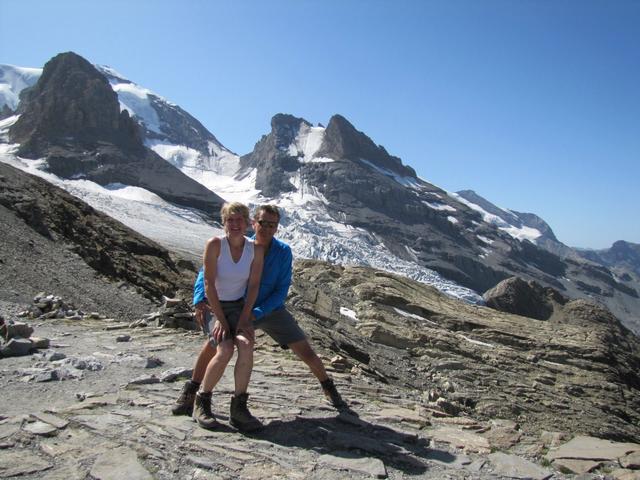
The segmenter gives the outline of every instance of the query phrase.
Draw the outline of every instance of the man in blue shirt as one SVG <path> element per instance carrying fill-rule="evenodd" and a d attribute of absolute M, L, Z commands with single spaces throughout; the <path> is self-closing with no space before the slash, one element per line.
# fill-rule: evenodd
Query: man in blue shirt
<path fill-rule="evenodd" d="M 252 327 L 261 329 L 281 345 L 287 345 L 309 368 L 319 381 L 326 397 L 336 409 L 346 406 L 332 380 L 328 375 L 321 360 L 312 348 L 303 332 L 293 317 L 286 309 L 284 304 L 292 278 L 292 251 L 286 243 L 274 238 L 280 219 L 278 208 L 272 205 L 261 205 L 254 215 L 253 226 L 255 233 L 255 244 L 264 246 L 266 252 L 258 297 L 254 305 L 252 317 Z M 180 396 L 172 409 L 173 415 L 192 414 L 195 396 L 202 380 L 208 363 L 215 353 L 215 348 L 207 339 L 196 360 L 191 380 L 187 381 Z M 209 314 L 209 309 L 205 295 L 203 270 L 201 269 L 195 283 L 193 300 L 196 310 L 196 320 L 200 327 L 206 330 Z M 246 399 L 241 411 L 234 413 L 232 404 L 231 417 L 238 416 L 241 424 L 244 417 L 252 418 L 246 407 Z M 254 339 L 254 330 L 245 333 Z"/>

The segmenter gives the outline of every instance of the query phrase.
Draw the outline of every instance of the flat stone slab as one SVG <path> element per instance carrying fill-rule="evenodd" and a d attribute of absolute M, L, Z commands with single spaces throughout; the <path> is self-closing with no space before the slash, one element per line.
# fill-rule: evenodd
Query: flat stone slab
<path fill-rule="evenodd" d="M 120 480 L 125 478 L 129 480 L 153 480 L 152 476 L 139 461 L 135 452 L 129 448 L 121 447 L 106 452 L 97 458 L 90 472 L 91 476 L 98 480 Z"/>
<path fill-rule="evenodd" d="M 450 469 L 461 469 L 472 463 L 471 459 L 467 456 L 463 454 L 454 454 L 440 450 L 429 449 L 427 455 L 420 457 L 423 459 Z"/>
<path fill-rule="evenodd" d="M 70 423 L 66 420 L 57 416 L 47 413 L 42 412 L 31 415 L 41 421 L 49 424 L 54 426 L 59 429 L 63 429 Z"/>
<path fill-rule="evenodd" d="M 17 451 L 9 450 L 0 450 L 0 478 L 4 478 L 34 473 L 43 471 L 52 468 L 53 465 L 45 460 L 24 450 Z"/>
<path fill-rule="evenodd" d="M 506 454 L 501 452 L 489 454 L 488 458 L 494 468 L 493 473 L 497 474 L 500 478 L 505 477 L 521 479 L 544 480 L 550 478 L 553 474 L 553 472 L 523 458 L 518 456 Z"/>
<path fill-rule="evenodd" d="M 552 465 L 558 469 L 565 469 L 577 474 L 582 474 L 591 472 L 597 468 L 602 465 L 602 461 L 585 460 L 571 459 L 555 459 Z"/>
<path fill-rule="evenodd" d="M 20 429 L 20 425 L 18 424 L 14 424 L 6 423 L 8 424 L 4 424 L 0 425 L 0 439 L 4 439 L 9 437 L 13 435 L 19 431 Z"/>
<path fill-rule="evenodd" d="M 319 456 L 318 463 L 342 470 L 348 470 L 366 474 L 376 478 L 387 478 L 386 468 L 383 462 L 377 458 L 367 457 L 359 457 L 350 452 L 334 452 L 334 455 L 327 454 Z"/>
<path fill-rule="evenodd" d="M 401 449 L 400 447 L 383 441 L 377 441 L 365 436 L 354 434 L 348 434 L 334 431 L 328 434 L 327 438 L 327 442 L 330 447 L 339 451 L 346 449 L 360 449 L 360 450 L 375 454 L 390 455 L 397 454 Z"/>
<path fill-rule="evenodd" d="M 29 423 L 23 426 L 23 430 L 27 431 L 36 435 L 46 436 L 50 436 L 55 434 L 58 429 L 54 426 L 48 423 L 40 421 L 35 421 L 37 422 Z"/>
<path fill-rule="evenodd" d="M 88 414 L 86 415 L 79 415 L 72 417 L 72 420 L 77 422 L 93 430 L 102 431 L 107 431 L 111 429 L 119 427 L 127 422 L 125 418 L 121 416 L 108 413 L 107 414 L 93 415 Z"/>
<path fill-rule="evenodd" d="M 416 411 L 404 408 L 385 408 L 375 413 L 377 418 L 390 421 L 405 422 L 422 426 L 429 425 L 430 421 L 425 417 L 422 416 Z"/>
<path fill-rule="evenodd" d="M 490 445 L 488 439 L 480 435 L 467 430 L 461 430 L 457 428 L 447 426 L 443 426 L 429 431 L 428 434 L 433 440 L 450 444 L 458 448 L 462 448 L 467 451 L 482 453 L 488 453 L 490 450 Z"/>
<path fill-rule="evenodd" d="M 620 458 L 620 463 L 623 468 L 635 470 L 640 470 L 640 451 L 629 454 L 622 458 Z"/>
<path fill-rule="evenodd" d="M 193 369 L 181 367 L 176 367 L 162 372 L 159 377 L 161 382 L 171 382 L 175 381 L 179 378 L 182 377 L 186 379 L 191 377 Z"/>
<path fill-rule="evenodd" d="M 640 480 L 640 471 L 625 469 L 616 469 L 610 473 L 610 477 L 616 480 Z"/>
<path fill-rule="evenodd" d="M 560 446 L 558 449 L 549 451 L 545 458 L 552 460 L 560 458 L 564 458 L 588 460 L 614 460 L 627 454 L 633 452 L 640 452 L 640 444 L 628 443 L 621 443 L 585 436 L 577 436 L 568 442 Z"/>

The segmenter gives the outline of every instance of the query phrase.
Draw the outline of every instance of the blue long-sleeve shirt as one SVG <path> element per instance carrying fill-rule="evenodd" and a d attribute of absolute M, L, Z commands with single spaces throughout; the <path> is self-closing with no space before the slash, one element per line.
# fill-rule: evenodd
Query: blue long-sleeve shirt
<path fill-rule="evenodd" d="M 268 253 L 265 257 L 258 296 L 253 309 L 254 317 L 258 320 L 275 310 L 282 308 L 286 299 L 292 278 L 292 253 L 289 245 L 273 237 Z M 204 282 L 204 269 L 201 268 L 194 284 L 193 304 L 195 305 L 206 300 Z"/>

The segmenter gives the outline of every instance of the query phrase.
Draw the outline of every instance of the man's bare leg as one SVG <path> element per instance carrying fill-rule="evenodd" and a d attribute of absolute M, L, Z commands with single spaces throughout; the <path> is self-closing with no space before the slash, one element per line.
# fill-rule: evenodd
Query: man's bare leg
<path fill-rule="evenodd" d="M 320 383 L 325 396 L 334 407 L 339 408 L 347 407 L 337 390 L 333 381 L 328 375 L 322 361 L 315 352 L 306 338 L 297 342 L 294 342 L 288 345 L 291 350 L 305 363 L 316 377 Z"/>
<path fill-rule="evenodd" d="M 201 349 L 194 365 L 192 376 L 191 380 L 196 383 L 200 384 L 203 379 L 208 365 L 211 360 L 215 355 L 217 350 L 216 347 L 212 346 L 208 339 L 204 344 Z"/>
<path fill-rule="evenodd" d="M 323 382 L 329 378 L 322 362 L 309 343 L 307 339 L 305 339 L 289 344 L 288 347 L 307 365 L 318 381 Z"/>

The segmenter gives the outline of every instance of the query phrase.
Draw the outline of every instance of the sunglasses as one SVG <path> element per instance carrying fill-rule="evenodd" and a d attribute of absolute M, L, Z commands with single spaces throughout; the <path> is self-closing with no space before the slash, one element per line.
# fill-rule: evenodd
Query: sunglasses
<path fill-rule="evenodd" d="M 263 220 L 258 220 L 257 222 L 261 227 L 268 228 L 277 228 L 278 224 L 278 222 L 269 221 Z"/>

